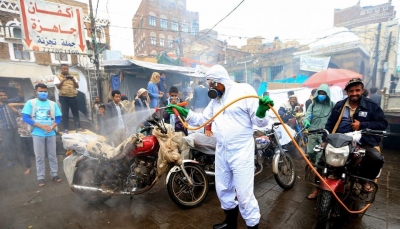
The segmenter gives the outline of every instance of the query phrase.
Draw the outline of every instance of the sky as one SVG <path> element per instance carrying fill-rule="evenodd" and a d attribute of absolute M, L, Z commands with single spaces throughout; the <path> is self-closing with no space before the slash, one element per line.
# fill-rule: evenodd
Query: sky
<path fill-rule="evenodd" d="M 355 5 L 360 0 L 243 0 L 200 0 L 186 0 L 187 4 L 187 10 L 197 12 L 199 12 L 199 22 L 200 30 L 212 28 L 219 21 L 231 12 L 234 8 L 240 4 L 241 5 L 225 19 L 214 28 L 222 39 L 226 39 L 230 45 L 240 46 L 246 44 L 246 38 L 258 36 L 265 38 L 264 42 L 271 42 L 275 37 L 279 37 L 283 42 L 291 40 L 308 41 L 316 38 L 316 36 L 333 27 L 333 17 L 335 8 L 342 9 Z M 96 6 L 98 1 L 97 17 L 105 18 L 111 20 L 110 31 L 111 46 L 112 50 L 119 50 L 124 55 L 134 55 L 133 40 L 132 19 L 140 3 L 140 0 L 93 0 L 93 9 L 96 10 Z M 388 0 L 361 0 L 361 6 L 376 5 L 388 2 Z M 392 4 L 400 15 L 400 0 L 392 0 Z M 82 2 L 88 3 L 88 0 L 78 0 Z"/>

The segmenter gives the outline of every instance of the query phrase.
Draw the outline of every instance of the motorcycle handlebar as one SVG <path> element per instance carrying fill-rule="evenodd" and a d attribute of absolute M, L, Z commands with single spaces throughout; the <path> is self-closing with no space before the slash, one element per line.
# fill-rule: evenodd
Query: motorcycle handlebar
<path fill-rule="evenodd" d="M 377 130 L 365 129 L 366 130 L 362 130 L 362 134 L 371 135 L 378 135 L 382 136 L 383 134 L 383 136 L 387 135 L 386 131 Z"/>

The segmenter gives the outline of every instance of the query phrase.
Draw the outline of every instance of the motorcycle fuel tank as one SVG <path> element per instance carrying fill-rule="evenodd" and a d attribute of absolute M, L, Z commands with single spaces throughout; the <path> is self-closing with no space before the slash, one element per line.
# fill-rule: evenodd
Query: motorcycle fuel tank
<path fill-rule="evenodd" d="M 147 136 L 142 138 L 142 142 L 137 144 L 136 148 L 132 150 L 130 156 L 132 157 L 139 156 L 143 156 L 151 154 L 157 154 L 159 149 L 159 145 L 158 141 L 155 136 Z"/>

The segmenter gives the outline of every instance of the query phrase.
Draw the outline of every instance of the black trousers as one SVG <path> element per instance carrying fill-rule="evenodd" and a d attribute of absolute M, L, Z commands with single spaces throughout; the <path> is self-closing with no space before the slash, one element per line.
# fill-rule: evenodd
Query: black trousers
<path fill-rule="evenodd" d="M 18 133 L 18 129 L 0 129 L 2 136 L 2 152 L 4 152 L 8 161 L 16 161 L 18 160 L 17 155 L 18 154 L 22 152 L 20 139 L 20 135 Z"/>
<path fill-rule="evenodd" d="M 365 146 L 362 146 L 366 151 L 365 155 L 361 162 L 360 176 L 368 179 L 373 180 L 376 178 L 379 173 L 381 168 L 382 168 L 384 163 L 384 159 L 381 155 L 378 150 L 373 147 L 363 145 Z"/>
<path fill-rule="evenodd" d="M 71 107 L 72 116 L 73 114 L 74 123 L 77 125 L 76 128 L 80 128 L 81 127 L 79 118 L 78 101 L 76 95 L 75 97 L 71 97 L 59 96 L 59 100 L 61 105 L 62 117 L 62 121 L 64 129 L 65 130 L 69 130 L 69 110 Z"/>
<path fill-rule="evenodd" d="M 31 168 L 32 164 L 31 163 L 31 157 L 35 156 L 34 155 L 33 145 L 33 141 L 32 137 L 21 137 L 22 149 L 23 149 L 24 159 L 25 167 L 27 168 Z"/>

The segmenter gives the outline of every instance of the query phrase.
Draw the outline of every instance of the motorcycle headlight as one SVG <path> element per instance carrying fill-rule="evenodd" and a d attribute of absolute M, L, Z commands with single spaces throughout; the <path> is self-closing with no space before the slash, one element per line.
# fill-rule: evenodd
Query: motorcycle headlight
<path fill-rule="evenodd" d="M 336 148 L 329 144 L 326 145 L 325 151 L 326 163 L 332 166 L 337 167 L 343 166 L 346 162 L 349 155 L 350 150 L 349 145 L 338 148 Z"/>

